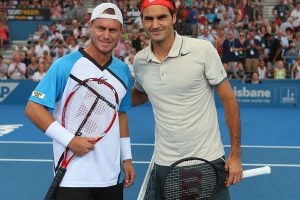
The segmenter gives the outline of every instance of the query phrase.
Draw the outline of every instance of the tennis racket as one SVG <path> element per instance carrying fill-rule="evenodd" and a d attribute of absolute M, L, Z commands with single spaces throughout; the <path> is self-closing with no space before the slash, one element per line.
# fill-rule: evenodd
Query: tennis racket
<path fill-rule="evenodd" d="M 166 172 L 165 176 L 163 180 L 162 189 L 162 195 L 164 200 L 208 200 L 212 199 L 216 191 L 218 185 L 219 178 L 218 171 L 220 170 L 225 173 L 228 173 L 223 170 L 218 168 L 210 162 L 201 158 L 189 157 L 180 160 L 171 165 Z M 248 170 L 243 171 L 243 178 L 250 177 L 265 174 L 270 174 L 272 169 L 268 166 L 264 167 Z"/>
<path fill-rule="evenodd" d="M 69 131 L 75 134 L 75 136 L 92 137 L 96 137 L 95 143 L 101 140 L 109 131 L 113 125 L 117 115 L 118 99 L 117 93 L 111 85 L 102 79 L 92 78 L 83 81 L 78 84 L 69 95 L 64 105 L 62 116 L 62 126 L 66 128 Z M 63 155 L 63 159 L 60 166 L 46 195 L 44 200 L 51 200 L 54 196 L 66 172 L 68 164 L 75 158 L 75 154 L 71 152 L 66 148 Z"/>

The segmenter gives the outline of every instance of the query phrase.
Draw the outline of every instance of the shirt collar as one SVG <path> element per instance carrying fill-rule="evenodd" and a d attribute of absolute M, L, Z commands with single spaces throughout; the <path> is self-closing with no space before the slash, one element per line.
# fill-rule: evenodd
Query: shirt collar
<path fill-rule="evenodd" d="M 184 42 L 184 38 L 175 31 L 174 30 L 175 36 L 175 38 L 171 48 L 167 57 L 177 57 L 183 54 L 187 54 L 190 53 L 190 50 L 186 48 L 185 49 Z M 150 43 L 148 47 L 148 51 L 147 62 L 154 61 L 158 60 L 157 59 L 154 54 L 153 55 L 151 44 L 151 40 Z"/>

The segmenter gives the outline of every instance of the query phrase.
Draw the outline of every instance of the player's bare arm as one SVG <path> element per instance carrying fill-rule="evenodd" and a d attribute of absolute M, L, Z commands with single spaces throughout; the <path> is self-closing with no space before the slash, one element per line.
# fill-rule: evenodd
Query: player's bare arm
<path fill-rule="evenodd" d="M 239 182 L 242 178 L 242 167 L 240 158 L 241 156 L 241 138 L 240 115 L 238 105 L 236 98 L 230 84 L 228 80 L 224 80 L 217 88 L 217 91 L 223 104 L 224 108 L 226 121 L 229 131 L 231 143 L 231 150 L 225 165 L 225 169 L 228 170 L 229 174 L 227 179 L 226 186 L 230 186 L 231 184 L 235 184 Z"/>
<path fill-rule="evenodd" d="M 29 101 L 26 107 L 25 111 L 25 115 L 40 129 L 44 132 L 48 129 L 48 128 L 55 120 L 45 107 L 37 103 L 30 101 Z M 91 150 L 95 148 L 92 142 L 95 138 L 75 137 L 74 137 L 68 145 L 68 148 L 70 148 L 72 152 L 79 156 L 82 156 L 87 153 Z"/>
<path fill-rule="evenodd" d="M 121 155 L 124 155 L 121 157 L 125 157 L 123 161 L 124 174 L 124 184 L 123 182 L 124 187 L 129 187 L 134 183 L 135 175 L 135 171 L 132 164 L 131 151 L 130 141 L 129 136 L 128 119 L 126 113 L 124 112 L 118 112 L 120 129 L 121 145 Z"/>
<path fill-rule="evenodd" d="M 146 93 L 138 91 L 136 88 L 133 88 L 131 92 L 132 94 L 132 106 L 136 106 L 144 103 L 148 101 L 148 95 Z"/>

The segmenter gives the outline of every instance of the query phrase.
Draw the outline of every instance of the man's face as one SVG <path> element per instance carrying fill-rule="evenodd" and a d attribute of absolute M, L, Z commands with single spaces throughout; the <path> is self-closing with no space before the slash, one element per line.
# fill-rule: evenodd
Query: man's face
<path fill-rule="evenodd" d="M 94 47 L 95 48 L 100 52 L 103 54 L 110 54 L 117 45 L 120 38 L 121 32 L 122 27 L 119 21 L 112 19 L 96 19 L 91 23 L 89 24 L 89 28 L 91 36 L 91 42 Z"/>
<path fill-rule="evenodd" d="M 174 15 L 172 16 L 169 10 L 166 6 L 158 5 L 151 5 L 144 9 L 143 14 L 142 22 L 145 30 L 148 35 L 153 43 L 159 43 L 163 42 L 169 38 L 172 33 L 173 35 L 173 25 L 175 24 L 176 20 L 176 16 Z"/>

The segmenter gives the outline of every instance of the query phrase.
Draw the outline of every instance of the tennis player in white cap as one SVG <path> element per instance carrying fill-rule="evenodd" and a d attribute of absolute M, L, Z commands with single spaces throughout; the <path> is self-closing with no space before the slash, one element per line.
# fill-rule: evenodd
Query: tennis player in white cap
<path fill-rule="evenodd" d="M 123 187 L 129 187 L 134 183 L 135 173 L 131 161 L 132 157 L 131 152 L 128 123 L 126 112 L 131 108 L 131 84 L 130 70 L 126 64 L 112 55 L 113 50 L 118 44 L 123 26 L 123 18 L 120 10 L 115 4 L 109 3 L 102 3 L 96 7 L 93 11 L 89 25 L 91 41 L 85 49 L 82 48 L 55 61 L 50 68 L 45 76 L 35 89 L 29 99 L 25 112 L 32 122 L 48 136 L 53 139 L 54 167 L 55 172 L 61 164 L 63 156 L 63 152 L 66 147 L 78 156 L 71 163 L 53 199 L 60 200 L 123 200 Z M 115 88 L 118 94 L 119 102 L 118 116 L 108 134 L 99 142 L 94 145 L 93 138 L 75 136 L 61 125 L 62 108 L 65 103 L 67 98 L 74 87 L 80 82 L 89 78 L 103 78 Z M 120 177 L 122 165 L 124 172 L 124 179 Z"/>

